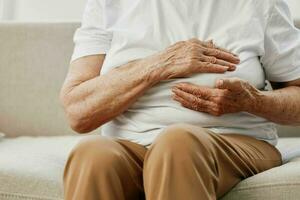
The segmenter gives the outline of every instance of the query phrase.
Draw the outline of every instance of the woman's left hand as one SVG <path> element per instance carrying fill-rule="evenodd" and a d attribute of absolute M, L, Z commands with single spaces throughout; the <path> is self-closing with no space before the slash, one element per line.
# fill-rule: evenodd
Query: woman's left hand
<path fill-rule="evenodd" d="M 211 88 L 197 85 L 189 83 L 180 83 L 175 85 L 172 89 L 174 94 L 173 99 L 181 103 L 181 105 L 185 107 L 193 110 L 207 113 L 211 114 L 215 116 L 220 116 L 224 114 L 230 113 L 243 112 L 251 112 L 252 110 L 256 110 L 259 105 L 259 97 L 261 96 L 261 92 L 246 81 L 242 80 L 238 78 L 225 78 L 217 81 L 215 88 Z"/>

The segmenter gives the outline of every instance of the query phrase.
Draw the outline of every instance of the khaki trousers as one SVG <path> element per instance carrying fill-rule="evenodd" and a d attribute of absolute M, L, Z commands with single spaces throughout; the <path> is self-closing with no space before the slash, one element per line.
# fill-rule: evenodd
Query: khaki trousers
<path fill-rule="evenodd" d="M 103 136 L 89 136 L 79 143 L 72 151 L 66 164 L 64 176 L 64 191 L 66 200 L 136 200 L 140 199 L 155 200 L 213 200 L 221 197 L 243 179 L 277 166 L 281 165 L 281 154 L 275 147 L 264 141 L 248 136 L 236 134 L 216 134 L 206 129 L 186 124 L 176 124 L 165 129 L 155 140 L 148 149 L 141 145 L 125 140 L 111 138 Z"/>

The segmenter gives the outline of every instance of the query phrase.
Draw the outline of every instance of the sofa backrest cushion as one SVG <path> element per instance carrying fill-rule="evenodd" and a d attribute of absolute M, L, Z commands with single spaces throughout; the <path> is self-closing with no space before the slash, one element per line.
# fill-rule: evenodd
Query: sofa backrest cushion
<path fill-rule="evenodd" d="M 59 102 L 59 92 L 68 69 L 69 62 L 73 47 L 72 38 L 74 31 L 79 25 L 79 23 L 4 23 L 0 23 L 0 132 L 3 132 L 10 136 L 31 135 L 64 135 L 73 133 L 69 127 Z"/>

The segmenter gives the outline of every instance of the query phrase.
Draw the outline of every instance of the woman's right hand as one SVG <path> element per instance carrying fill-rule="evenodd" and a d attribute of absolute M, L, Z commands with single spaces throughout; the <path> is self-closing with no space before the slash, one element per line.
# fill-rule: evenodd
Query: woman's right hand
<path fill-rule="evenodd" d="M 189 39 L 191 40 L 177 42 L 169 47 L 163 51 L 148 58 L 146 60 L 150 62 L 151 68 L 155 70 L 153 70 L 151 76 L 156 79 L 160 81 L 175 78 L 187 77 L 194 74 L 199 73 L 224 73 L 227 71 L 234 71 L 236 68 L 236 64 L 239 64 L 240 61 L 238 57 L 232 53 L 226 50 L 219 48 L 214 45 L 212 41 L 204 42 L 197 39 Z"/>

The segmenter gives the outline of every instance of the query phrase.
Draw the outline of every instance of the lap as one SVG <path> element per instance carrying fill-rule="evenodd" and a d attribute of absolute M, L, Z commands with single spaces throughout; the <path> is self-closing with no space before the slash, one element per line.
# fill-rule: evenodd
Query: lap
<path fill-rule="evenodd" d="M 177 150 L 179 146 L 183 147 L 184 145 L 188 146 L 195 142 L 199 145 L 205 145 L 208 150 L 214 151 L 221 155 L 229 154 L 227 155 L 238 157 L 245 160 L 254 162 L 258 160 L 273 161 L 281 161 L 281 156 L 278 150 L 273 146 L 265 141 L 259 140 L 253 137 L 234 133 L 218 134 L 204 128 L 197 126 L 184 123 L 172 125 L 163 130 L 161 134 L 158 136 L 150 147 L 157 143 L 164 143 L 163 146 L 174 146 Z M 98 135 L 90 135 L 92 136 L 87 136 L 78 143 L 73 150 L 74 151 L 82 150 L 86 152 L 92 151 L 90 152 L 112 151 L 117 152 L 120 154 L 128 154 L 135 157 L 140 160 L 143 161 L 145 155 L 148 150 L 143 146 L 128 140 L 121 139 Z"/>
<path fill-rule="evenodd" d="M 217 134 L 205 128 L 200 127 L 188 124 L 180 124 L 172 125 L 163 130 L 161 134 L 158 136 L 150 147 L 150 150 L 154 144 L 161 143 L 164 148 L 172 149 L 173 145 L 175 150 L 179 147 L 184 148 L 184 146 L 189 146 L 195 144 L 205 146 L 207 150 L 214 151 L 216 156 L 221 156 L 228 155 L 228 158 L 238 158 L 248 165 L 255 164 L 255 173 L 264 169 L 261 165 L 260 167 L 261 161 L 269 162 L 276 161 L 281 163 L 281 156 L 278 150 L 270 144 L 266 142 L 249 136 L 237 134 Z M 109 151 L 117 152 L 122 155 L 123 154 L 128 156 L 134 157 L 140 161 L 143 162 L 147 149 L 143 146 L 127 140 L 98 135 L 90 135 L 92 136 L 87 136 L 83 139 L 74 147 L 73 151 L 84 151 L 84 153 L 111 152 Z"/>
<path fill-rule="evenodd" d="M 179 159 L 185 156 L 199 155 L 208 158 L 209 162 L 213 162 L 208 166 L 214 166 L 217 170 L 216 174 L 218 181 L 217 193 L 218 197 L 222 196 L 241 180 L 276 166 L 281 165 L 281 156 L 278 150 L 273 146 L 266 142 L 249 136 L 237 134 L 217 134 L 207 129 L 192 125 L 186 124 L 176 124 L 165 128 L 150 146 L 148 150 L 143 146 L 130 141 L 102 136 L 98 135 L 88 136 L 78 143 L 73 150 L 70 157 L 77 155 L 75 161 L 77 167 L 80 163 L 93 163 L 97 172 L 100 166 L 106 168 L 106 170 L 110 170 L 112 166 L 103 160 L 111 160 L 115 166 L 122 166 L 122 176 L 127 177 L 139 177 L 138 182 L 142 183 L 142 171 L 152 154 L 153 161 L 157 160 L 160 156 L 170 153 L 175 154 L 174 159 Z M 185 164 L 183 161 L 179 163 Z M 194 167 L 201 167 L 200 165 Z"/>
<path fill-rule="evenodd" d="M 264 160 L 266 163 L 271 162 L 276 162 L 281 165 L 281 155 L 279 151 L 272 145 L 265 141 L 257 139 L 253 137 L 236 133 L 231 133 L 221 134 L 215 133 L 211 130 L 193 125 L 187 124 L 175 124 L 165 129 L 160 136 L 158 136 L 154 143 L 158 143 L 164 140 L 170 141 L 174 142 L 174 140 L 180 141 L 178 143 L 178 145 L 174 145 L 176 148 L 179 145 L 187 144 L 188 145 L 193 145 L 193 143 L 198 143 L 198 145 L 205 145 L 207 150 L 214 151 L 216 156 L 220 156 L 229 155 L 228 159 L 231 158 L 236 157 L 243 160 L 249 164 L 249 162 L 256 163 L 257 172 L 258 171 L 265 169 L 260 165 Z M 189 140 L 184 142 L 183 140 Z"/>
<path fill-rule="evenodd" d="M 185 144 L 190 144 L 194 142 L 199 143 L 197 144 L 207 145 L 207 148 L 223 150 L 221 153 L 225 153 L 237 156 L 241 158 L 253 160 L 281 160 L 281 155 L 279 151 L 272 145 L 265 141 L 257 139 L 253 137 L 236 133 L 227 133 L 223 134 L 215 133 L 208 129 L 197 126 L 183 123 L 172 125 L 163 130 L 161 134 L 156 138 L 153 144 L 164 142 L 169 143 L 178 141 L 178 144 L 182 146 L 184 140 L 188 140 Z"/>

